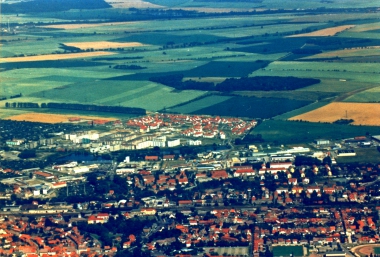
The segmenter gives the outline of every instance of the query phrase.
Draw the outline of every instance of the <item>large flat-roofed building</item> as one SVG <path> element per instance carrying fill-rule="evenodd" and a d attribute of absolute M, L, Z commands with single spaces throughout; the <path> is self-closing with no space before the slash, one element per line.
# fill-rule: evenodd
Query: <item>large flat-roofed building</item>
<path fill-rule="evenodd" d="M 56 177 L 52 174 L 47 172 L 40 171 L 36 171 L 35 173 L 34 171 L 34 176 L 35 174 L 36 178 L 47 180 L 52 180 Z"/>

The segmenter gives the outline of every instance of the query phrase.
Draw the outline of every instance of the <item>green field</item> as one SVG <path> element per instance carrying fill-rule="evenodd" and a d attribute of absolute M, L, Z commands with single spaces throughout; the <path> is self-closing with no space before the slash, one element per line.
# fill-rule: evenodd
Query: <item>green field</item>
<path fill-rule="evenodd" d="M 379 102 L 380 100 L 380 87 L 375 87 L 358 93 L 345 99 L 346 102 Z"/>
<path fill-rule="evenodd" d="M 270 120 L 266 120 L 254 129 L 253 129 L 251 133 L 256 134 L 261 134 L 264 140 L 268 142 L 280 142 L 286 144 L 296 144 L 304 142 L 311 142 L 318 138 L 323 138 L 335 140 L 338 140 L 346 138 L 351 138 L 357 136 L 362 136 L 367 134 L 378 135 L 380 134 L 380 127 L 368 126 L 356 126 L 348 125 L 328 124 L 320 123 L 300 122 L 292 121 Z"/>
<path fill-rule="evenodd" d="M 374 247 L 374 253 L 376 254 L 380 254 L 380 247 Z"/>
<path fill-rule="evenodd" d="M 225 101 L 230 99 L 233 96 L 227 96 L 211 95 L 213 96 L 208 96 L 204 98 L 194 101 L 184 105 L 172 108 L 170 108 L 166 111 L 172 112 L 179 113 L 189 113 L 196 112 L 196 111 Z"/>
<path fill-rule="evenodd" d="M 273 254 L 273 256 L 291 256 L 289 255 L 298 256 L 304 256 L 303 251 L 303 247 L 301 246 L 274 246 L 272 250 Z"/>
<path fill-rule="evenodd" d="M 337 157 L 336 160 L 338 164 L 351 163 L 370 163 L 374 161 L 372 160 L 378 160 L 380 157 L 380 152 L 375 148 L 355 148 L 356 156 L 344 157 Z"/>

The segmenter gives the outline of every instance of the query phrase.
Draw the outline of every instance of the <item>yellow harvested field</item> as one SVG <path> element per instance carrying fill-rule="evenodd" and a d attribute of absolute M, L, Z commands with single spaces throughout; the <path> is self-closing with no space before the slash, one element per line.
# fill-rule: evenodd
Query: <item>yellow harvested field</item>
<path fill-rule="evenodd" d="M 127 42 L 121 43 L 117 42 L 101 41 L 98 41 L 94 42 L 81 42 L 65 43 L 66 46 L 74 47 L 78 48 L 82 50 L 93 49 L 97 50 L 98 49 L 118 48 L 129 47 L 138 47 L 145 46 L 145 45 L 138 42 Z"/>
<path fill-rule="evenodd" d="M 20 121 L 40 122 L 43 123 L 65 123 L 69 122 L 69 119 L 74 117 L 73 115 L 52 114 L 44 113 L 36 113 L 30 112 L 32 113 L 26 113 L 8 117 L 7 119 L 11 120 Z M 82 121 L 83 120 L 106 120 L 110 121 L 117 120 L 114 118 L 108 118 L 92 116 L 75 116 L 75 117 L 80 117 Z"/>
<path fill-rule="evenodd" d="M 313 32 L 300 34 L 288 36 L 286 37 L 317 37 L 332 36 L 336 35 L 338 33 L 351 28 L 355 27 L 355 25 L 344 25 L 340 26 L 334 27 L 318 30 Z"/>
<path fill-rule="evenodd" d="M 335 102 L 314 110 L 291 118 L 288 120 L 301 120 L 313 122 L 327 122 L 331 123 L 340 119 L 354 119 L 353 125 L 361 125 L 380 126 L 380 103 L 355 103 Z"/>
<path fill-rule="evenodd" d="M 42 55 L 32 56 L 16 57 L 0 58 L 0 63 L 3 62 L 24 62 L 39 61 L 56 60 L 71 59 L 78 58 L 82 58 L 98 56 L 111 55 L 116 54 L 112 52 L 102 51 L 96 51 L 94 52 L 73 53 L 61 54 L 54 54 Z"/>
<path fill-rule="evenodd" d="M 131 25 L 137 23 L 135 22 L 109 22 L 105 23 L 96 23 L 72 24 L 59 24 L 53 25 L 55 24 L 42 26 L 40 27 L 46 28 L 63 29 L 67 30 L 72 29 L 76 29 L 89 28 L 107 26 L 128 25 Z"/>
<path fill-rule="evenodd" d="M 112 6 L 114 8 L 159 8 L 163 6 L 153 4 L 142 0 L 106 0 L 106 2 Z"/>

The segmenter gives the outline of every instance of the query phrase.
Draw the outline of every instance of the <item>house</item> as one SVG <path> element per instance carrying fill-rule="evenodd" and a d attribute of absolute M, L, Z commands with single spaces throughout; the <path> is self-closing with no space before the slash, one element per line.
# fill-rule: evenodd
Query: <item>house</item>
<path fill-rule="evenodd" d="M 165 161 L 172 160 L 176 159 L 175 158 L 175 155 L 164 155 L 162 159 Z"/>
<path fill-rule="evenodd" d="M 145 156 L 145 161 L 158 161 L 159 159 L 159 157 L 157 156 Z"/>
<path fill-rule="evenodd" d="M 228 179 L 228 175 L 226 171 L 227 170 L 213 170 L 215 171 L 211 171 L 211 175 L 212 179 Z"/>
<path fill-rule="evenodd" d="M 157 213 L 157 210 L 153 208 L 142 208 L 141 211 L 141 215 L 145 216 L 149 216 L 154 215 Z"/>

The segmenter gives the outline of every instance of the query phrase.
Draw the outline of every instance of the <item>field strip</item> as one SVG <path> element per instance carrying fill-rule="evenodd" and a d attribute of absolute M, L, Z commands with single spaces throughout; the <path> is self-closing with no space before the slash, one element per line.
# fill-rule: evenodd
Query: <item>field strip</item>
<path fill-rule="evenodd" d="M 45 28 L 62 29 L 66 30 L 75 29 L 89 28 L 107 26 L 111 26 L 126 25 L 130 25 L 138 23 L 136 22 L 106 22 L 104 23 L 86 23 L 80 24 L 82 23 L 70 24 L 56 24 L 40 26 L 40 27 Z"/>
<path fill-rule="evenodd" d="M 343 25 L 341 26 L 334 27 L 318 30 L 313 32 L 300 34 L 288 36 L 286 37 L 312 37 L 319 36 L 317 37 L 329 36 L 333 36 L 342 31 L 355 27 L 355 25 Z"/>
<path fill-rule="evenodd" d="M 320 58 L 339 57 L 353 57 L 358 56 L 362 57 L 369 56 L 376 56 L 380 55 L 380 46 L 370 46 L 363 49 L 359 49 L 355 48 L 349 49 L 340 50 L 324 52 L 319 54 L 314 55 L 301 58 L 301 60 L 305 60 L 312 59 Z"/>
<path fill-rule="evenodd" d="M 334 102 L 340 102 L 356 94 L 367 90 L 373 88 L 377 86 L 368 86 L 370 87 L 361 88 L 353 91 L 347 92 L 346 92 L 342 94 L 336 98 L 335 97 Z"/>
<path fill-rule="evenodd" d="M 108 118 L 93 116 L 72 115 L 56 114 L 41 113 L 29 112 L 31 113 L 27 113 L 11 116 L 7 118 L 8 120 L 21 121 L 41 122 L 44 123 L 58 123 L 69 122 L 69 118 L 75 117 L 79 117 L 83 120 L 94 120 L 98 119 L 112 121 L 117 119 L 113 118 Z"/>
<path fill-rule="evenodd" d="M 155 92 L 161 89 L 163 87 L 162 86 L 155 84 L 151 83 L 151 84 L 141 87 L 137 88 L 133 90 L 129 90 L 120 94 L 114 95 L 107 97 L 100 99 L 102 100 L 97 101 L 102 104 L 113 105 L 119 102 L 126 102 L 134 99 L 139 98 L 150 92 Z"/>
<path fill-rule="evenodd" d="M 114 8 L 162 8 L 163 6 L 158 5 L 148 2 L 141 0 L 105 0 L 105 2 L 106 2 L 112 6 Z"/>
<path fill-rule="evenodd" d="M 125 42 L 121 43 L 119 42 L 99 41 L 95 41 L 93 42 L 78 42 L 64 43 L 64 45 L 78 48 L 82 50 L 93 49 L 97 50 L 98 49 L 114 48 L 133 47 L 137 47 L 148 46 L 138 42 Z"/>
<path fill-rule="evenodd" d="M 273 117 L 273 119 L 280 120 L 286 120 L 298 115 L 312 111 L 322 107 L 330 103 L 329 102 L 319 101 L 316 102 L 315 102 L 305 106 L 298 109 L 293 110 L 286 113 L 281 114 L 277 116 Z"/>
<path fill-rule="evenodd" d="M 350 124 L 359 125 L 380 126 L 380 118 L 378 114 L 380 113 L 380 103 L 352 103 L 338 102 L 334 102 L 315 110 L 293 117 L 288 120 L 300 120 L 312 122 L 326 122 L 331 123 L 341 119 L 352 119 L 355 121 Z"/>
<path fill-rule="evenodd" d="M 15 62 L 26 62 L 39 61 L 58 60 L 69 59 L 82 58 L 98 56 L 111 55 L 117 54 L 116 53 L 104 51 L 97 51 L 95 52 L 71 53 L 63 54 L 54 54 L 42 55 L 32 56 L 16 57 L 0 58 L 0 63 Z"/>

